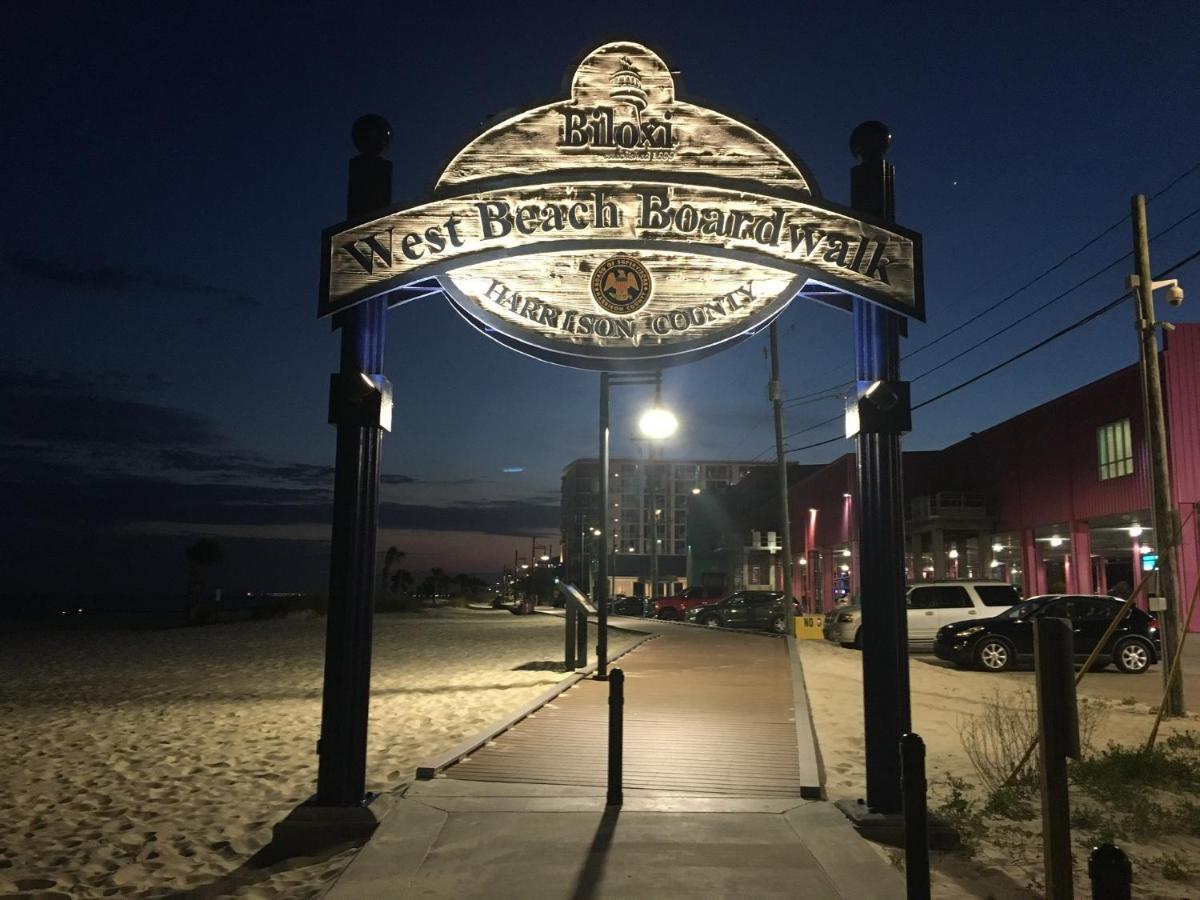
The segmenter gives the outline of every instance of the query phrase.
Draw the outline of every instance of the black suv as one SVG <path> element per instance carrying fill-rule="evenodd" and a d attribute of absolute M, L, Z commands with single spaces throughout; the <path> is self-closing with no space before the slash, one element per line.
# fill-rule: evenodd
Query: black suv
<path fill-rule="evenodd" d="M 965 667 L 976 667 L 989 671 L 1004 671 L 1018 662 L 1033 661 L 1033 621 L 1040 617 L 1068 618 L 1073 625 L 1075 659 L 1081 663 L 1091 654 L 1123 604 L 1119 598 L 1099 595 L 1056 595 L 1033 597 L 992 618 L 956 622 L 941 628 L 937 633 L 934 648 L 937 657 Z M 1095 670 L 1113 662 L 1121 672 L 1141 673 L 1161 658 L 1161 643 L 1157 619 L 1134 606 L 1129 610 L 1097 657 Z"/>
<path fill-rule="evenodd" d="M 686 613 L 687 621 L 711 627 L 723 627 L 770 630 L 780 634 L 786 633 L 786 609 L 783 593 L 771 591 L 739 591 L 714 604 L 695 608 Z"/>

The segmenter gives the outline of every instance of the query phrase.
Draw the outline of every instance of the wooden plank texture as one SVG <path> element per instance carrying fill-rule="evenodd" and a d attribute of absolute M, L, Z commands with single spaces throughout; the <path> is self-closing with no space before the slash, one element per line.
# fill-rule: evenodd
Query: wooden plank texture
<path fill-rule="evenodd" d="M 626 673 L 624 787 L 691 796 L 764 797 L 799 797 L 813 777 L 801 771 L 787 641 L 756 636 L 682 627 L 665 630 L 661 637 L 624 656 L 621 667 Z M 600 786 L 606 784 L 608 684 L 584 680 L 514 727 L 445 772 L 446 777 L 461 780 Z"/>

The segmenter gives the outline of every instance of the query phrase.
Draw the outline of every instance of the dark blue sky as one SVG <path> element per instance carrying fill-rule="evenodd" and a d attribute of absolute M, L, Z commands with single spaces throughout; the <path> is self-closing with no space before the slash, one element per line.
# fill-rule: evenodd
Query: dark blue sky
<path fill-rule="evenodd" d="M 680 93 L 763 125 L 809 167 L 828 200 L 848 201 L 849 131 L 872 117 L 891 125 L 900 223 L 924 234 L 928 324 L 912 326 L 909 353 L 999 300 L 1125 216 L 1132 192 L 1155 193 L 1200 160 L 1200 68 L 1193 3 L 1146 4 L 797 4 L 460 4 L 36 4 L 8 14 L 0 59 L 6 182 L 0 264 L 8 324 L 0 336 L 0 534 L 10 589 L 182 590 L 182 548 L 202 534 L 220 537 L 228 555 L 220 577 L 230 589 L 324 589 L 334 431 L 325 421 L 328 374 L 337 367 L 337 339 L 315 315 L 321 228 L 343 219 L 350 125 L 360 113 L 380 112 L 394 124 L 395 200 L 422 199 L 448 159 L 494 115 L 560 97 L 563 79 L 582 53 L 614 37 L 647 42 L 679 70 Z M 557 536 L 560 469 L 595 450 L 597 376 L 537 363 L 482 338 L 438 299 L 392 311 L 386 372 L 398 391 L 394 432 L 385 439 L 383 543 L 408 549 L 410 568 L 490 572 L 534 535 Z M 1130 263 L 1119 264 L 1035 316 L 1034 309 L 1129 251 L 1127 221 L 999 309 L 903 363 L 917 403 L 990 366 L 1117 296 Z M 1122 307 L 1021 362 L 917 413 L 907 448 L 937 448 L 1136 360 L 1131 311 Z M 664 392 L 684 422 L 670 452 L 691 457 L 755 457 L 772 445 L 763 336 L 703 362 L 667 371 Z M 853 368 L 848 315 L 797 302 L 780 318 L 785 396 L 800 396 L 848 379 Z M 1152 234 L 1200 207 L 1200 174 L 1191 174 L 1150 204 Z M 1200 215 L 1152 243 L 1156 272 L 1200 245 Z M 628 440 L 640 394 L 625 388 L 615 393 L 614 454 L 639 452 Z M 796 431 L 839 412 L 837 399 L 788 407 L 787 431 Z M 1200 321 L 1200 268 L 1180 272 L 1195 299 L 1161 314 L 1177 321 Z M 1013 321 L 1009 332 L 925 378 L 921 373 Z M 792 456 L 802 462 L 826 461 L 852 448 L 843 441 Z M 835 424 L 792 437 L 793 447 L 835 435 Z"/>

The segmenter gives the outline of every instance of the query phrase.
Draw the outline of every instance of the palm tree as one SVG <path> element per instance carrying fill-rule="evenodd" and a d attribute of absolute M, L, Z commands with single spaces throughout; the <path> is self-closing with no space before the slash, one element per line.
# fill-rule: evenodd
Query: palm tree
<path fill-rule="evenodd" d="M 189 623 L 199 623 L 201 619 L 201 607 L 204 590 L 205 574 L 207 570 L 221 562 L 223 558 L 222 548 L 216 540 L 209 538 L 202 538 L 185 550 L 185 555 L 188 562 L 188 575 L 186 593 L 187 612 Z"/>
<path fill-rule="evenodd" d="M 394 546 L 390 546 L 386 552 L 382 574 L 382 584 L 384 592 L 394 592 L 398 586 L 396 581 L 395 574 L 401 560 L 406 557 L 406 553 Z"/>
<path fill-rule="evenodd" d="M 437 595 L 444 592 L 448 579 L 443 569 L 435 567 L 430 570 L 430 575 L 432 579 L 434 588 L 433 594 Z M 434 605 L 436 606 L 436 596 Z"/>

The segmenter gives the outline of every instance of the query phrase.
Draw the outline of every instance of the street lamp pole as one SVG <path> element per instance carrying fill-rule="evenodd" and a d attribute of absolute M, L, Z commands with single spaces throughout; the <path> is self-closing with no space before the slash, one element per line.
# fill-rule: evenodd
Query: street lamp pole
<path fill-rule="evenodd" d="M 610 376 L 608 372 L 602 372 L 600 378 L 598 472 L 599 477 L 601 549 L 599 559 L 597 585 L 595 596 L 598 623 L 597 636 L 597 663 L 595 680 L 607 681 L 607 617 L 609 602 L 609 568 L 608 550 L 610 543 L 611 514 L 609 492 L 610 470 L 609 410 Z"/>
<path fill-rule="evenodd" d="M 658 572 L 658 520 L 659 510 L 657 504 L 657 486 L 656 473 L 654 465 L 654 446 L 652 442 L 647 447 L 647 470 L 646 474 L 649 493 L 650 549 L 650 586 L 649 597 L 652 602 L 657 596 Z"/>
<path fill-rule="evenodd" d="M 610 427 L 609 414 L 610 384 L 656 384 L 655 407 L 643 414 L 639 425 L 645 436 L 653 438 L 667 437 L 674 432 L 677 425 L 673 415 L 661 408 L 661 371 L 652 375 L 639 373 L 616 373 L 602 372 L 600 382 L 599 425 L 599 491 L 601 511 L 600 538 L 602 545 L 599 556 L 598 579 L 596 598 L 599 637 L 597 649 L 598 663 L 595 678 L 601 681 L 607 679 L 607 615 L 610 590 L 610 554 L 613 546 L 610 536 L 611 523 L 610 480 Z"/>

